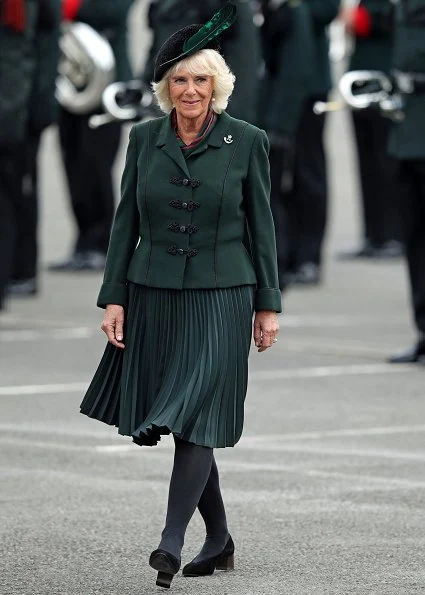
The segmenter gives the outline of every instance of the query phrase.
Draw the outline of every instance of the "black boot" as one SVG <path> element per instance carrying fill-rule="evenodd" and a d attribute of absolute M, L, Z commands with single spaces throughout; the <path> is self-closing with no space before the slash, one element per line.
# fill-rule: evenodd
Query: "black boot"
<path fill-rule="evenodd" d="M 216 569 L 219 570 L 234 570 L 234 543 L 230 535 L 223 550 L 216 556 L 205 559 L 198 562 L 192 561 L 183 568 L 182 575 L 188 577 L 195 577 L 212 575 Z"/>
<path fill-rule="evenodd" d="M 425 360 L 425 337 L 420 339 L 410 348 L 405 351 L 395 355 L 391 356 L 388 360 L 389 363 L 416 363 Z"/>

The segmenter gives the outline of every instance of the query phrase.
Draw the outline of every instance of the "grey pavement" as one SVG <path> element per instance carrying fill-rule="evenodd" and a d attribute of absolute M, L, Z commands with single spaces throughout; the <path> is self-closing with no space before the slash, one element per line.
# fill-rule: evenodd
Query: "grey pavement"
<path fill-rule="evenodd" d="M 173 593 L 189 595 L 344 595 L 348 594 L 409 595 L 425 592 L 425 368 L 420 366 L 391 367 L 384 360 L 395 348 L 409 345 L 414 338 L 404 263 L 342 263 L 335 260 L 335 251 L 356 245 L 359 229 L 354 156 L 347 113 L 331 114 L 327 131 L 332 191 L 324 283 L 318 289 L 293 289 L 286 295 L 279 342 L 263 355 L 252 350 L 244 436 L 236 448 L 217 452 L 230 528 L 236 544 L 236 570 L 200 579 L 176 577 L 171 588 Z M 79 415 L 79 404 L 105 346 L 100 327 L 102 313 L 94 306 L 101 278 L 98 274 L 57 274 L 42 272 L 42 290 L 38 298 L 13 302 L 0 320 L 0 589 L 1 595 L 153 595 L 164 591 L 155 586 L 155 574 L 147 564 L 149 552 L 157 546 L 164 518 L 172 456 L 172 440 L 167 436 L 156 449 L 135 447 L 128 438 L 116 436 L 116 430 Z M 47 133 L 42 156 L 43 205 L 42 216 L 43 265 L 67 254 L 73 234 L 58 155 L 56 130 Z M 198 551 L 203 539 L 203 524 L 197 512 L 188 531 L 183 557 L 185 563 Z M 143 56 L 136 48 L 148 41 L 143 28 L 143 3 L 135 8 L 131 26 L 135 62 Z M 116 166 L 117 186 L 123 163 L 124 146 Z"/>

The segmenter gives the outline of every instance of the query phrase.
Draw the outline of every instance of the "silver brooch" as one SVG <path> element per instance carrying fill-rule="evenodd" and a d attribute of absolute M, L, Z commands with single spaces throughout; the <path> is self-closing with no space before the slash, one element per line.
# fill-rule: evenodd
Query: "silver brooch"
<path fill-rule="evenodd" d="M 224 142 L 227 144 L 231 144 L 233 142 L 233 138 L 232 135 L 228 135 L 224 137 Z"/>

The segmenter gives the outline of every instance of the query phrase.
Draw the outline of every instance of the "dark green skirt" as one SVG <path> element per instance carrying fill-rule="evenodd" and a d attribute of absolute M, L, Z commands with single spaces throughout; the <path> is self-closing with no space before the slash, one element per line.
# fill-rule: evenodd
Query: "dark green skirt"
<path fill-rule="evenodd" d="M 210 447 L 234 446 L 242 434 L 248 370 L 248 356 L 251 343 L 254 287 L 249 285 L 222 289 L 200 289 L 176 290 L 152 288 L 134 284 L 129 285 L 129 305 L 126 317 L 124 342 L 126 347 L 123 351 L 108 343 L 98 368 L 81 405 L 82 413 L 118 428 L 119 434 L 131 436 L 136 444 L 153 446 L 157 444 L 162 434 L 172 433 L 189 442 Z"/>

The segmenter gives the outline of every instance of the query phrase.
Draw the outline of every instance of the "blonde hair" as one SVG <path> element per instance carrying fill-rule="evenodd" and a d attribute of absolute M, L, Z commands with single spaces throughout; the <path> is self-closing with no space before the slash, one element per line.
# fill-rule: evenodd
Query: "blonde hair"
<path fill-rule="evenodd" d="M 169 78 L 177 74 L 180 70 L 185 69 L 192 75 L 207 75 L 213 77 L 213 90 L 214 100 L 212 103 L 212 109 L 219 114 L 226 109 L 230 97 L 233 91 L 235 78 L 229 67 L 222 56 L 216 50 L 208 49 L 203 49 L 193 55 L 178 62 L 167 71 L 159 83 L 152 83 L 152 88 L 155 96 L 162 111 L 169 114 L 173 108 L 169 92 Z"/>

